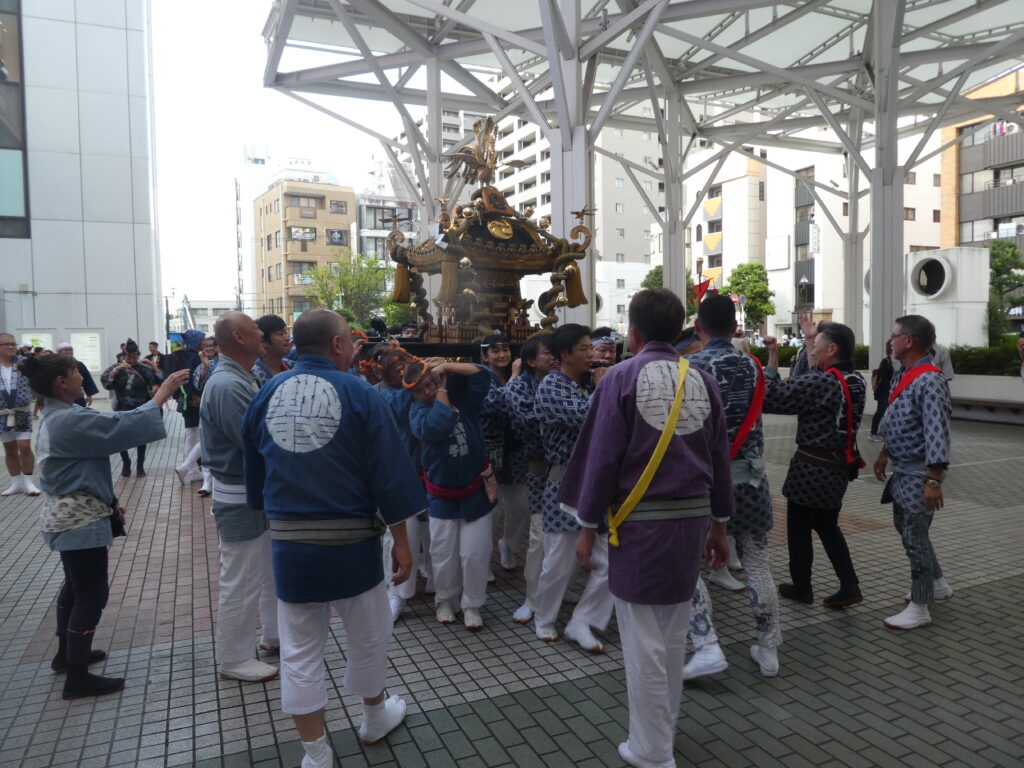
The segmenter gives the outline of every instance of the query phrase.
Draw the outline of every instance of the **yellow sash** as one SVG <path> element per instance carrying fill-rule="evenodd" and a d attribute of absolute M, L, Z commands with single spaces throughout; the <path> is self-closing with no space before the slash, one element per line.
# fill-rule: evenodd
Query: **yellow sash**
<path fill-rule="evenodd" d="M 677 390 L 664 427 L 654 450 L 644 470 L 633 489 L 615 514 L 609 509 L 608 513 L 609 541 L 610 546 L 619 546 L 617 529 L 628 517 L 636 506 L 644 497 L 663 459 L 676 428 L 683 398 L 685 380 L 690 363 L 681 356 L 678 363 L 679 377 Z"/>

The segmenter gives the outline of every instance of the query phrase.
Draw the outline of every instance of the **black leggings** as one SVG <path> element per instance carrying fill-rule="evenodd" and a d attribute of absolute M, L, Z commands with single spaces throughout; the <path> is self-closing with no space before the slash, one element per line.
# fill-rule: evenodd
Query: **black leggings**
<path fill-rule="evenodd" d="M 888 397 L 881 399 L 876 399 L 876 410 L 872 420 L 870 434 L 878 436 L 879 434 L 878 430 L 882 419 L 888 407 Z"/>
<path fill-rule="evenodd" d="M 137 447 L 137 466 L 144 466 L 146 451 L 146 445 L 144 444 Z M 128 451 L 121 451 L 120 456 L 125 466 L 130 467 L 131 463 Z"/>
<path fill-rule="evenodd" d="M 63 647 L 66 642 L 68 664 L 87 664 L 93 634 L 109 597 L 108 572 L 108 547 L 93 548 L 60 552 L 65 578 L 57 598 L 57 633 Z"/>

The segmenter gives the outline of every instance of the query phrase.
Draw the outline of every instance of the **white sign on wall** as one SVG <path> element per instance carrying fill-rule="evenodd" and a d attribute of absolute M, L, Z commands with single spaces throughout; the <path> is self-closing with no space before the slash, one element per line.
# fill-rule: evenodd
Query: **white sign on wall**
<path fill-rule="evenodd" d="M 783 235 L 774 237 L 766 238 L 765 243 L 765 266 L 766 270 L 779 270 L 788 269 L 790 265 L 790 235 Z"/>
<path fill-rule="evenodd" d="M 28 345 L 32 347 L 41 347 L 49 350 L 54 351 L 54 335 L 52 331 L 47 331 L 30 329 L 20 331 L 20 345 Z"/>
<path fill-rule="evenodd" d="M 102 341 L 100 332 L 96 331 L 69 332 L 69 342 L 73 348 L 75 358 L 84 364 L 89 371 L 104 371 L 102 352 Z"/>

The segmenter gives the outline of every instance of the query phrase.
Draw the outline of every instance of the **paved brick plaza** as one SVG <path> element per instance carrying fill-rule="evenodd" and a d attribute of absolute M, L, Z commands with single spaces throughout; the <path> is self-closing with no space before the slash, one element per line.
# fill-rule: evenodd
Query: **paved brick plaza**
<path fill-rule="evenodd" d="M 687 686 L 676 746 L 680 766 L 1019 766 L 1024 764 L 1022 552 L 1024 548 L 1024 429 L 955 421 L 953 467 L 946 488 L 947 508 L 937 516 L 932 538 L 956 597 L 932 610 L 934 625 L 911 632 L 887 631 L 881 620 L 901 608 L 910 575 L 898 537 L 879 503 L 881 485 L 869 477 L 851 485 L 843 521 L 866 600 L 846 613 L 784 603 L 781 675 L 768 681 L 757 675 L 746 651 L 755 638 L 745 598 L 711 587 L 718 631 L 732 667 L 725 673 Z M 182 452 L 181 418 L 169 415 L 170 438 L 150 448 L 146 479 L 117 480 L 116 488 L 130 513 L 129 536 L 111 548 L 111 601 L 98 629 L 96 646 L 111 650 L 105 671 L 128 677 L 124 693 L 97 700 L 65 702 L 48 663 L 54 652 L 54 599 L 60 583 L 59 559 L 40 542 L 37 520 L 39 500 L 22 496 L 0 500 L 0 766 L 298 766 L 302 752 L 289 719 L 279 711 L 279 686 L 220 681 L 215 671 L 212 632 L 216 609 L 217 545 L 208 501 L 180 488 L 170 468 Z M 615 745 L 624 738 L 626 719 L 624 680 L 614 621 L 606 636 L 607 654 L 592 657 L 563 642 L 545 646 L 509 616 L 523 598 L 523 583 L 494 566 L 498 577 L 483 612 L 487 627 L 478 634 L 435 624 L 429 601 L 421 592 L 396 627 L 389 690 L 410 702 L 408 720 L 383 743 L 365 749 L 351 730 L 360 705 L 340 690 L 346 642 L 339 622 L 328 645 L 332 692 L 327 724 L 342 766 L 620 766 Z M 793 420 L 770 416 L 767 425 L 769 471 L 777 494 L 792 447 Z M 777 495 L 772 567 L 777 579 L 785 578 L 784 505 Z M 836 588 L 826 557 L 817 547 L 817 592 L 824 597 Z M 878 445 L 861 439 L 870 463 Z"/>

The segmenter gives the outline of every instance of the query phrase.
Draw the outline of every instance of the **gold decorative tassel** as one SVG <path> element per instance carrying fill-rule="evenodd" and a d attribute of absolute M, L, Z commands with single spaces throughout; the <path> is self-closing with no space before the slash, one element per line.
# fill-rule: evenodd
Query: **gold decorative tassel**
<path fill-rule="evenodd" d="M 453 303 L 458 296 L 459 270 L 458 258 L 454 255 L 446 252 L 442 258 L 441 271 L 441 283 L 439 291 L 436 298 L 437 302 L 449 303 Z"/>
<path fill-rule="evenodd" d="M 394 285 L 391 300 L 393 303 L 404 304 L 408 304 L 410 301 L 411 283 L 409 270 L 407 265 L 400 262 L 397 265 L 394 277 Z"/>
<path fill-rule="evenodd" d="M 579 267 L 575 261 L 571 261 L 561 269 L 566 274 L 565 285 L 565 295 L 568 300 L 568 307 L 576 307 L 588 303 L 587 299 L 583 290 L 582 282 Z"/>

